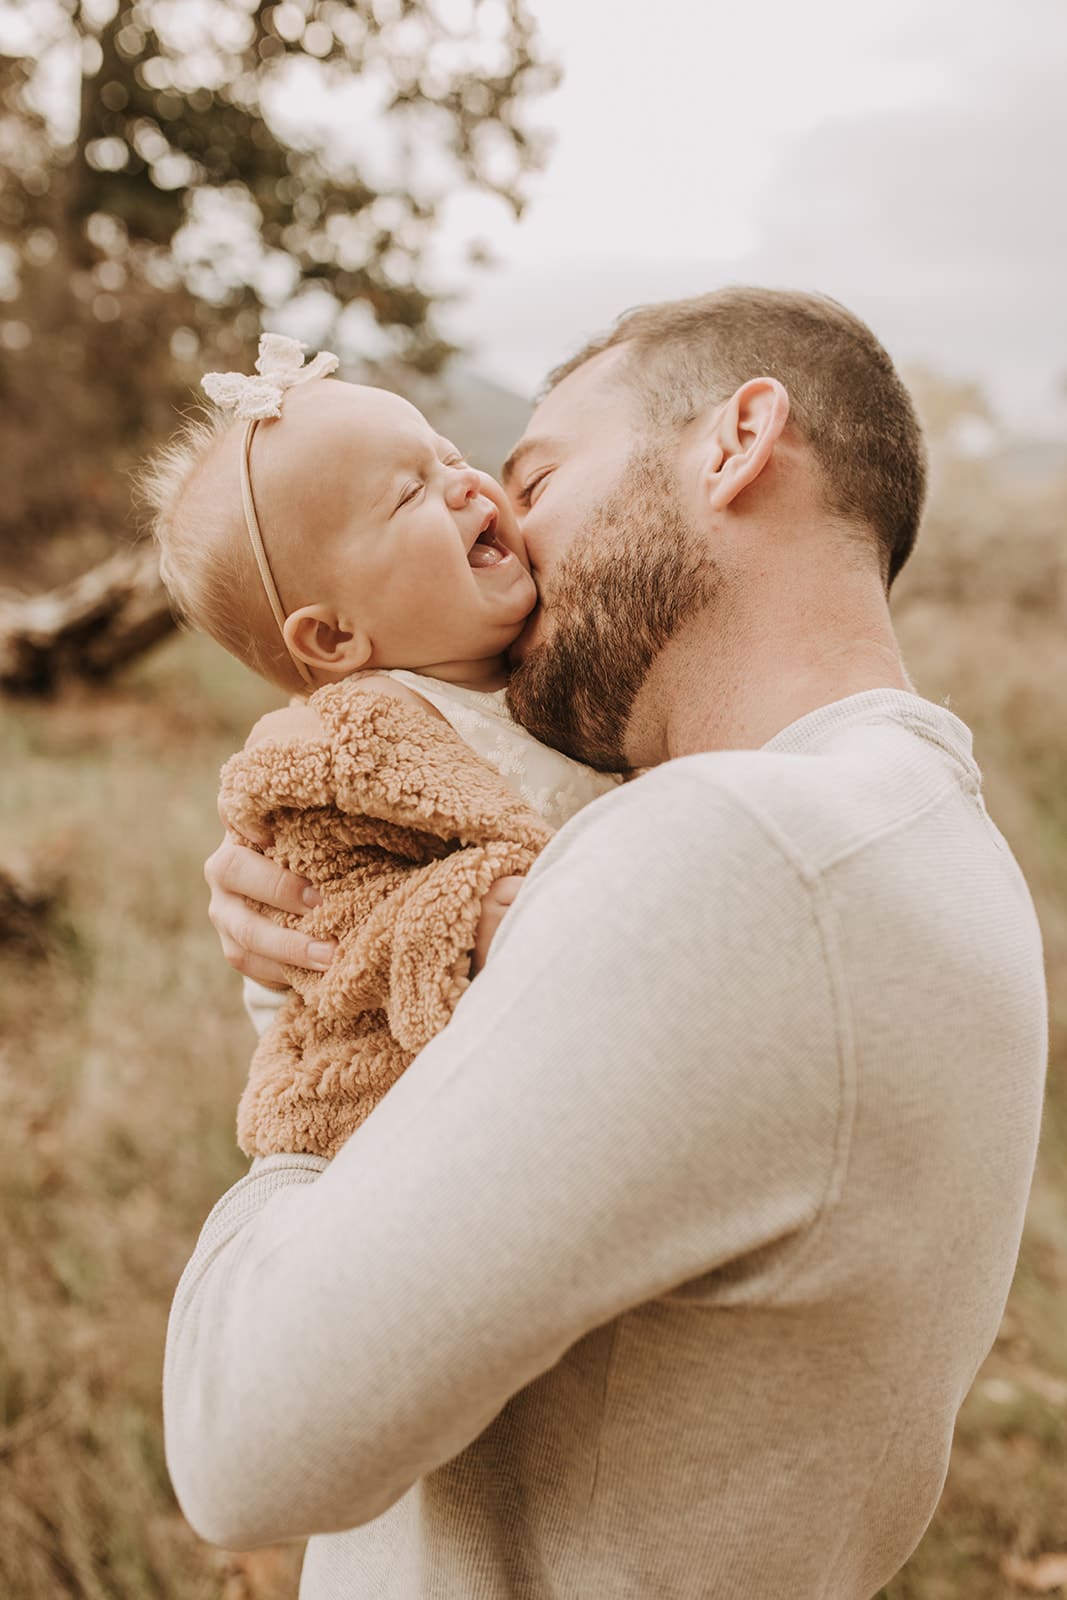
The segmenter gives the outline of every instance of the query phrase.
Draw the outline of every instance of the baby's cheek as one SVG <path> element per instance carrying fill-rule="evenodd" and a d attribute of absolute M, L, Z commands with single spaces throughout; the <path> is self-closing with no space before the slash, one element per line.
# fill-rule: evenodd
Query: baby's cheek
<path fill-rule="evenodd" d="M 479 481 L 480 492 L 491 500 L 497 507 L 501 514 L 511 516 L 510 504 L 506 495 L 500 484 L 493 477 L 488 474 L 476 469 Z"/>

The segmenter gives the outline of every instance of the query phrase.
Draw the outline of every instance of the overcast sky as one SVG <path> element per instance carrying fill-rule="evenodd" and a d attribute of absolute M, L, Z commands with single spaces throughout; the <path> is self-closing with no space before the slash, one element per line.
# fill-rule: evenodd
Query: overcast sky
<path fill-rule="evenodd" d="M 564 70 L 564 85 L 540 107 L 540 121 L 556 135 L 549 167 L 531 183 L 531 205 L 521 224 L 509 224 L 500 208 L 458 203 L 450 221 L 456 237 L 474 228 L 491 240 L 504 264 L 475 280 L 454 327 L 477 348 L 478 366 L 527 393 L 562 355 L 629 305 L 740 280 L 823 288 L 865 315 L 901 362 L 923 359 L 953 375 L 981 378 L 1012 420 L 1045 433 L 1063 429 L 1065 406 L 1056 398 L 1067 364 L 1067 6 L 1059 0 L 852 0 L 762 0 L 745 7 L 677 0 L 531 0 L 547 40 Z"/>

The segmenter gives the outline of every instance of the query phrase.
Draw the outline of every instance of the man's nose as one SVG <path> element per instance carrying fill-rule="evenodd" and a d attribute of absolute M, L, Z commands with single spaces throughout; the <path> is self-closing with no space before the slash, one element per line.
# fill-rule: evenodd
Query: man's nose
<path fill-rule="evenodd" d="M 457 510 L 461 509 L 471 500 L 477 496 L 480 490 L 480 484 L 477 472 L 468 466 L 453 471 L 446 489 L 446 500 L 450 507 Z"/>

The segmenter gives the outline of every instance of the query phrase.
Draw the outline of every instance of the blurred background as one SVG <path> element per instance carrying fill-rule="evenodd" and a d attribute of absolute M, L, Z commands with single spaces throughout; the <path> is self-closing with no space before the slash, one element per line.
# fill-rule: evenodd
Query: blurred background
<path fill-rule="evenodd" d="M 946 1490 L 932 1528 L 886 1600 L 977 1600 L 1067 1592 L 1067 194 L 1067 10 L 1060 0 L 868 0 L 766 0 L 758 7 L 516 0 L 0 0 L 0 1593 L 15 1600 L 292 1600 L 298 1551 L 227 1555 L 201 1547 L 175 1510 L 162 1459 L 158 1380 L 168 1300 L 206 1211 L 242 1170 L 232 1119 L 253 1037 L 206 918 L 201 863 L 216 841 L 216 771 L 275 696 L 208 642 L 175 631 L 132 497 L 131 469 L 194 403 L 203 370 L 249 366 L 263 326 L 339 350 L 348 374 L 401 388 L 483 467 L 498 467 L 546 370 L 628 306 L 744 280 L 824 290 L 869 319 L 910 379 L 932 441 L 933 488 L 920 546 L 895 591 L 896 621 L 916 684 L 972 724 L 994 814 L 1028 873 L 1044 928 L 1053 1010 L 1050 1078 L 1042 1150 L 1016 1282 L 998 1341 L 963 1409 Z"/>

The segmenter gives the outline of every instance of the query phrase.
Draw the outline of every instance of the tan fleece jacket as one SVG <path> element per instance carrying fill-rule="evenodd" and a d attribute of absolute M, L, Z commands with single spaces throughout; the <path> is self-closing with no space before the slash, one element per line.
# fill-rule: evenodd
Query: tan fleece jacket
<path fill-rule="evenodd" d="M 304 920 L 271 911 L 277 920 L 339 942 L 339 951 L 326 974 L 291 969 L 292 993 L 257 1047 L 238 1115 L 238 1140 L 247 1155 L 293 1152 L 332 1157 L 424 1046 L 444 1027 L 469 981 L 469 963 L 482 900 L 496 878 L 526 872 L 552 832 L 509 784 L 444 722 L 351 680 L 318 690 L 309 701 L 328 731 L 325 740 L 260 743 L 230 759 L 222 770 L 222 795 L 236 829 L 273 835 L 272 859 L 311 880 L 321 891 L 324 904 Z"/>

